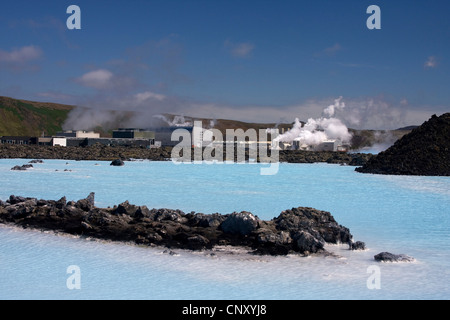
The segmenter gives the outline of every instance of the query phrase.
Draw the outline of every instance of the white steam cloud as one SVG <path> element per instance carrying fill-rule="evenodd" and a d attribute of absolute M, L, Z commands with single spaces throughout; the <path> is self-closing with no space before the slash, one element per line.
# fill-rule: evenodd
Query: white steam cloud
<path fill-rule="evenodd" d="M 193 122 L 191 121 L 186 120 L 184 116 L 180 115 L 175 115 L 173 118 L 173 120 L 170 120 L 167 116 L 160 114 L 156 115 L 154 115 L 153 118 L 159 119 L 163 121 L 167 126 L 172 127 L 188 127 L 193 126 Z"/>
<path fill-rule="evenodd" d="M 336 111 L 340 111 L 344 109 L 346 104 L 340 101 L 344 98 L 342 96 L 337 99 L 336 99 L 334 104 L 329 106 L 328 107 L 324 109 L 323 114 L 327 117 L 329 118 L 334 116 Z"/>
<path fill-rule="evenodd" d="M 316 119 L 311 118 L 302 127 L 302 123 L 296 118 L 292 129 L 274 139 L 280 142 L 286 142 L 291 143 L 295 140 L 300 140 L 301 143 L 311 146 L 316 146 L 327 140 L 340 140 L 344 143 L 348 143 L 351 141 L 352 135 L 345 124 L 340 120 L 333 117 L 336 111 L 345 109 L 345 105 L 342 101 L 342 97 L 339 97 L 334 104 L 329 106 L 323 110 L 323 117 Z"/>

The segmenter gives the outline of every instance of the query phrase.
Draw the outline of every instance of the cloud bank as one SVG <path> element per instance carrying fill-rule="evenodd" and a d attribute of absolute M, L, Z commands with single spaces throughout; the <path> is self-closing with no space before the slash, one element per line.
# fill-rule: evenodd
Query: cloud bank
<path fill-rule="evenodd" d="M 98 89 L 95 94 L 85 96 L 77 102 L 80 107 L 71 112 L 65 125 L 65 129 L 91 129 L 98 125 L 112 130 L 111 125 L 120 123 L 124 126 L 139 127 L 150 127 L 155 115 L 166 114 L 182 115 L 196 118 L 226 119 L 257 123 L 295 123 L 296 118 L 303 121 L 314 119 L 316 123 L 310 122 L 311 126 L 318 126 L 326 129 L 331 136 L 336 136 L 333 131 L 343 126 L 354 129 L 388 130 L 410 125 L 419 125 L 429 118 L 437 110 L 417 111 L 410 107 L 405 99 L 397 102 L 389 101 L 380 97 L 350 98 L 326 99 L 311 99 L 297 104 L 280 106 L 248 105 L 232 105 L 220 103 L 207 102 L 169 95 L 150 90 L 138 91 L 134 93 Z M 112 78 L 107 73 L 90 79 L 96 86 L 101 88 L 106 85 L 103 81 Z M 345 134 L 340 137 L 345 138 Z"/>

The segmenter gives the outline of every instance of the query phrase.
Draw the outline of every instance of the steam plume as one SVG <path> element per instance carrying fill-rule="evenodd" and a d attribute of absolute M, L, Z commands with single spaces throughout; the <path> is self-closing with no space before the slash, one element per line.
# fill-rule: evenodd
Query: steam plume
<path fill-rule="evenodd" d="M 350 142 L 352 136 L 347 127 L 341 120 L 333 117 L 337 110 L 342 110 L 345 108 L 345 104 L 341 101 L 343 97 L 339 97 L 334 104 L 329 106 L 323 110 L 324 117 L 316 119 L 310 118 L 304 126 L 296 117 L 293 128 L 286 133 L 279 136 L 275 139 L 277 141 L 290 143 L 297 139 L 303 143 L 312 146 L 316 146 L 324 141 L 332 139 L 338 139 L 344 142 Z"/>

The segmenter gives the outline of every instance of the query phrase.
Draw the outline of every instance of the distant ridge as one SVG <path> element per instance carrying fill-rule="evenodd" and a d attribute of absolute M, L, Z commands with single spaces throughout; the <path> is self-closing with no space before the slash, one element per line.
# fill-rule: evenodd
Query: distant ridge
<path fill-rule="evenodd" d="M 0 136 L 41 136 L 43 132 L 47 135 L 52 135 L 62 130 L 62 125 L 67 118 L 69 112 L 76 107 L 72 106 L 54 103 L 36 102 L 24 100 L 20 100 L 7 97 L 0 96 Z"/>
<path fill-rule="evenodd" d="M 43 132 L 47 135 L 52 135 L 61 130 L 64 123 L 68 117 L 70 111 L 76 108 L 76 106 L 55 103 L 39 102 L 17 99 L 9 97 L 0 96 L 0 136 L 41 136 Z M 276 126 L 276 123 L 249 123 L 240 121 L 223 119 L 216 119 L 214 127 L 225 133 L 225 129 L 241 129 L 246 130 L 252 128 L 256 130 L 260 129 L 264 129 Z M 192 123 L 195 120 L 203 121 L 203 126 L 206 128 L 212 119 L 187 117 Z M 112 133 L 107 131 L 111 128 L 92 127 L 103 136 L 108 136 Z M 287 130 L 291 129 L 292 124 L 281 124 L 277 127 Z M 173 120 L 174 115 L 165 114 L 165 116 Z M 124 120 L 126 120 L 126 113 L 124 113 Z M 122 125 L 119 120 L 118 126 Z"/>
<path fill-rule="evenodd" d="M 76 108 L 76 106 L 55 103 L 30 101 L 0 96 L 0 136 L 40 136 L 43 134 L 50 136 L 62 130 L 65 122 L 68 118 L 70 112 Z M 196 120 L 202 121 L 203 127 L 208 128 L 213 121 L 214 128 L 220 130 L 225 137 L 226 129 L 241 129 L 245 131 L 249 129 L 254 129 L 259 133 L 259 129 L 276 128 L 282 133 L 292 129 L 293 123 L 253 123 L 235 120 L 221 119 L 213 119 L 185 116 L 184 119 L 192 123 Z M 352 146 L 353 150 L 358 150 L 362 148 L 371 146 L 375 143 L 381 143 L 383 138 L 377 135 L 375 130 L 357 130 L 349 129 L 353 135 Z M 123 112 L 123 116 L 120 112 L 103 110 L 106 112 L 115 112 L 117 120 L 112 127 L 103 127 L 87 128 L 100 133 L 102 137 L 111 137 L 113 129 L 123 126 L 125 122 L 128 127 L 130 111 Z M 394 141 L 409 132 L 409 126 L 398 130 L 390 130 Z M 178 116 L 171 114 L 165 114 L 162 116 L 171 122 Z M 72 129 L 77 130 L 80 128 L 73 128 Z"/>
<path fill-rule="evenodd" d="M 407 130 L 413 130 L 419 127 L 418 125 L 410 125 L 412 126 L 408 126 L 396 129 L 396 130 L 400 131 Z"/>
<path fill-rule="evenodd" d="M 404 175 L 448 176 L 450 176 L 450 113 L 446 113 L 438 117 L 434 115 L 420 126 L 396 141 L 394 145 L 371 159 L 362 167 L 356 168 L 356 171 L 364 173 Z"/>

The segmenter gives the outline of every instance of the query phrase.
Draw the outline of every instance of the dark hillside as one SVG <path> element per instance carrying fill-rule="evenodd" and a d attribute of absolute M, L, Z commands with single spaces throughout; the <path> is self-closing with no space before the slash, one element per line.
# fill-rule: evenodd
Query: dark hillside
<path fill-rule="evenodd" d="M 434 115 L 427 121 L 419 127 L 413 130 L 408 134 L 397 140 L 395 144 L 385 151 L 375 156 L 362 167 L 356 168 L 356 171 L 364 173 L 403 175 L 450 176 L 450 113 L 446 113 L 438 117 Z"/>

